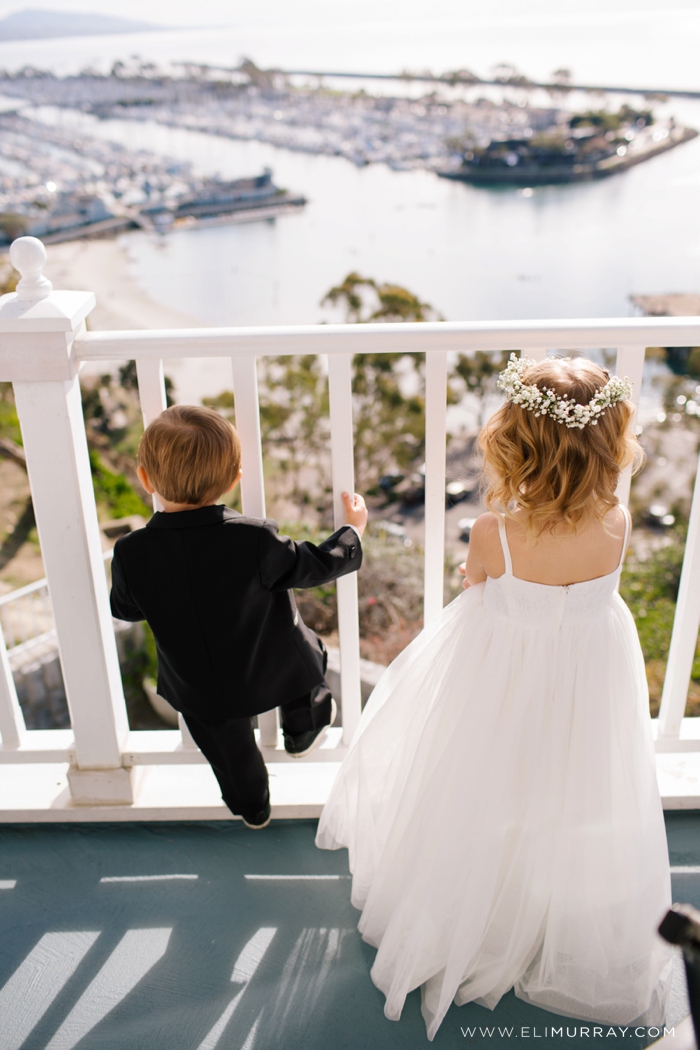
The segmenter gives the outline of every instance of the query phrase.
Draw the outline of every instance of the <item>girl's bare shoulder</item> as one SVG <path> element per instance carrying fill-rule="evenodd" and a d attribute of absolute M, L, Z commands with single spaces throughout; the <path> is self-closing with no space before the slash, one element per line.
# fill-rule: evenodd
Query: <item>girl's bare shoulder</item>
<path fill-rule="evenodd" d="M 472 527 L 470 538 L 470 547 L 478 553 L 481 559 L 494 555 L 498 557 L 501 553 L 501 545 L 499 533 L 499 519 L 497 515 L 491 512 L 486 512 L 478 517 Z"/>
<path fill-rule="evenodd" d="M 495 513 L 489 512 L 485 512 L 477 517 L 472 527 L 471 532 L 470 542 L 475 539 L 479 542 L 486 542 L 490 539 L 498 536 L 499 530 L 499 518 Z"/>

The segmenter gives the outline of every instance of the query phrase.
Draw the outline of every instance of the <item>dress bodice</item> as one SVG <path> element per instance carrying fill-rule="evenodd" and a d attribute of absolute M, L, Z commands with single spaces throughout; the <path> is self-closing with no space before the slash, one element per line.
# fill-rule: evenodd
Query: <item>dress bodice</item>
<path fill-rule="evenodd" d="M 488 577 L 485 584 L 484 607 L 491 614 L 523 628 L 557 628 L 565 624 L 574 624 L 594 620 L 613 602 L 620 601 L 617 591 L 621 569 L 630 529 L 629 513 L 625 511 L 626 524 L 620 561 L 616 569 L 611 573 L 589 580 L 568 585 L 551 585 L 532 582 L 514 576 L 504 519 L 499 518 L 499 531 L 505 564 L 505 572 L 498 578 Z"/>

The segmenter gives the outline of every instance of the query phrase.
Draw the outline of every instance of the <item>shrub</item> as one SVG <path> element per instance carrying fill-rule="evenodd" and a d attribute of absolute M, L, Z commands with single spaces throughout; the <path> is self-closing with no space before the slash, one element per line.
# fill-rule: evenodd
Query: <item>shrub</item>
<path fill-rule="evenodd" d="M 150 517 L 151 511 L 136 493 L 123 474 L 115 473 L 108 469 L 95 449 L 90 449 L 89 456 L 96 501 L 104 506 L 109 510 L 112 517 L 119 518 L 135 515 L 140 515 L 146 518 Z"/>

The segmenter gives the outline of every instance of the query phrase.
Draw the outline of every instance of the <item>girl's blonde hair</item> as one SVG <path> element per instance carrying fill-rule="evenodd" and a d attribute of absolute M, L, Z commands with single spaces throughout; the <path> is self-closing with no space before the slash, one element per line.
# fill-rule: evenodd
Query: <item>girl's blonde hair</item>
<path fill-rule="evenodd" d="M 568 428 L 547 415 L 539 416 L 515 403 L 507 402 L 490 418 L 480 435 L 480 444 L 484 454 L 485 502 L 490 510 L 512 517 L 517 506 L 517 516 L 533 539 L 562 525 L 566 531 L 575 531 L 580 524 L 594 517 L 601 521 L 618 502 L 615 492 L 621 471 L 631 465 L 636 473 L 644 459 L 644 453 L 631 428 L 634 411 L 633 402 L 625 400 L 609 406 L 594 425 L 587 425 L 582 429 Z M 548 358 L 529 367 L 522 378 L 525 383 L 549 389 L 582 405 L 587 404 L 608 381 L 609 376 L 602 368 L 586 358 Z"/>

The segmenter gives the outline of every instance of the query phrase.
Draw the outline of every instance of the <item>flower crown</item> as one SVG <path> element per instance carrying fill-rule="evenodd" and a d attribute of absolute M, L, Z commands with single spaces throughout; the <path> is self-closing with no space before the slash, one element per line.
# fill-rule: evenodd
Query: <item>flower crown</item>
<path fill-rule="evenodd" d="M 526 370 L 537 362 L 512 353 L 508 365 L 499 375 L 497 386 L 504 393 L 507 400 L 539 416 L 547 415 L 568 428 L 583 429 L 587 424 L 596 425 L 600 416 L 613 404 L 631 397 L 632 387 L 629 380 L 613 376 L 588 404 L 582 405 L 549 389 L 542 390 L 536 385 L 523 383 L 523 376 Z"/>

